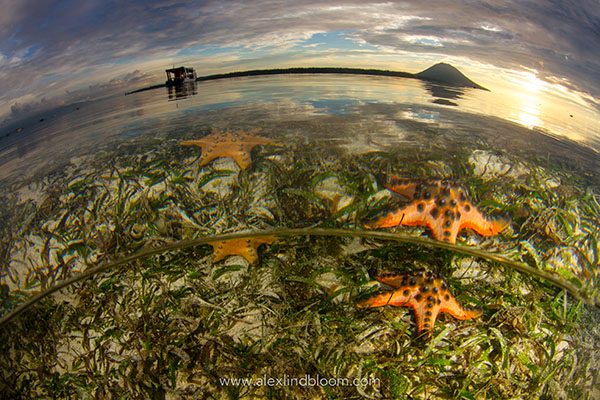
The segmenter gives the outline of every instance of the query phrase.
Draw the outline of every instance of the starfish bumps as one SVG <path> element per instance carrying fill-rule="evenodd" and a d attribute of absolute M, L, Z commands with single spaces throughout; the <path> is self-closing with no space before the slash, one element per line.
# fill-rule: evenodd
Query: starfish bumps
<path fill-rule="evenodd" d="M 183 141 L 179 144 L 186 146 L 194 145 L 202 148 L 202 152 L 199 165 L 202 166 L 207 164 L 213 160 L 220 157 L 232 157 L 242 170 L 246 168 L 251 164 L 251 150 L 256 146 L 271 143 L 269 139 L 242 132 L 220 132 L 213 129 L 211 134 L 200 139 L 196 140 Z"/>
<path fill-rule="evenodd" d="M 512 222 L 508 215 L 492 218 L 479 211 L 468 198 L 465 191 L 461 188 L 446 181 L 439 181 L 431 183 L 425 183 L 413 182 L 395 177 L 391 177 L 385 187 L 390 190 L 408 198 L 411 202 L 407 205 L 366 223 L 366 228 L 382 228 L 400 225 L 411 226 L 426 225 L 431 231 L 435 240 L 455 243 L 458 234 L 462 229 L 469 228 L 484 236 L 495 235 L 504 229 Z"/>
<path fill-rule="evenodd" d="M 414 309 L 418 333 L 432 329 L 440 312 L 446 312 L 458 319 L 465 320 L 478 317 L 483 313 L 479 310 L 464 309 L 450 292 L 447 283 L 436 274 L 431 271 L 419 271 L 415 273 L 401 275 L 388 273 L 378 276 L 375 280 L 395 288 L 393 291 L 379 294 L 358 303 L 357 307 L 364 308 L 378 307 L 387 305 L 398 306 L 408 306 Z"/>

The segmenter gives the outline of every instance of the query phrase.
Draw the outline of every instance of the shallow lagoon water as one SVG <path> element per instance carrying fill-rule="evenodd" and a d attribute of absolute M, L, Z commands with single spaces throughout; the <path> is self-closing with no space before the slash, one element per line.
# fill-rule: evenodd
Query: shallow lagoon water
<path fill-rule="evenodd" d="M 136 130 L 137 125 L 170 118 L 171 130 L 175 130 L 189 122 L 187 118 L 215 118 L 209 111 L 234 110 L 240 114 L 236 122 L 251 121 L 261 115 L 275 123 L 279 118 L 282 123 L 299 118 L 321 115 L 360 116 L 366 121 L 377 118 L 377 105 L 388 105 L 384 113 L 393 120 L 410 120 L 467 130 L 471 126 L 479 124 L 481 128 L 488 127 L 487 137 L 500 139 L 495 144 L 500 151 L 511 147 L 514 134 L 502 139 L 503 132 L 493 132 L 494 121 L 473 119 L 473 116 L 497 117 L 503 120 L 519 122 L 518 114 L 528 114 L 522 104 L 509 101 L 500 94 L 479 90 L 451 88 L 411 79 L 400 78 L 314 75 L 308 76 L 285 75 L 281 76 L 237 78 L 204 82 L 196 85 L 197 94 L 171 101 L 167 89 L 158 89 L 127 96 L 118 95 L 100 100 L 66 106 L 3 128 L 0 144 L 1 177 L 14 173 L 21 174 L 34 168 L 63 151 L 83 154 L 117 137 L 159 134 L 151 129 Z M 580 143 L 587 149 L 595 149 L 590 156 L 595 157 L 600 147 L 600 140 L 593 122 L 596 116 L 593 108 L 557 101 L 553 105 L 564 108 L 562 113 L 523 116 L 522 123 L 541 117 L 539 129 L 548 135 L 558 138 L 575 138 L 574 142 L 566 141 L 564 145 Z M 544 152 L 544 148 L 536 145 L 537 135 L 526 133 L 532 137 L 528 150 Z M 578 119 L 572 120 L 569 106 L 578 108 Z M 522 136 L 523 130 L 516 129 L 516 136 Z"/>
<path fill-rule="evenodd" d="M 572 119 L 549 119 L 543 130 L 533 130 L 509 120 L 514 112 L 491 92 L 435 87 L 416 80 L 349 76 L 282 76 L 229 79 L 198 84 L 196 95 L 170 101 L 166 88 L 69 106 L 23 122 L 17 134 L 10 126 L 0 140 L 0 176 L 3 187 L 2 311 L 6 314 L 35 294 L 83 271 L 132 254 L 217 234 L 278 229 L 340 229 L 364 231 L 361 221 L 399 201 L 376 180 L 381 173 L 416 179 L 457 180 L 481 208 L 490 215 L 510 214 L 514 223 L 503 233 L 487 238 L 463 230 L 458 243 L 551 273 L 574 285 L 590 302 L 596 302 L 599 224 L 597 137 L 585 123 L 577 127 L 580 143 L 571 139 Z M 2 328 L 4 333 L 44 331 L 67 333 L 63 338 L 45 336 L 29 339 L 47 346 L 42 356 L 27 351 L 27 338 L 6 342 L 13 357 L 29 360 L 20 368 L 5 358 L 2 369 L 11 371 L 22 393 L 112 393 L 178 397 L 209 392 L 215 397 L 287 396 L 338 397 L 462 396 L 499 398 L 521 396 L 594 396 L 598 357 L 595 309 L 557 287 L 492 260 L 434 246 L 345 235 L 314 235 L 299 232 L 259 248 L 259 262 L 252 265 L 238 255 L 213 263 L 211 246 L 175 247 L 114 267 L 49 296 Z M 446 318 L 438 322 L 429 341 L 414 337 L 414 319 L 405 309 L 357 310 L 355 300 L 377 289 L 370 282 L 382 270 L 405 272 L 422 267 L 442 274 L 462 302 L 486 310 L 482 319 L 464 322 Z M 254 131 L 273 142 L 252 150 L 252 166 L 243 171 L 229 158 L 221 158 L 200 167 L 200 149 L 178 144 L 216 131 Z M 374 378 L 378 384 L 329 387 L 228 387 L 219 380 L 225 377 L 281 377 L 285 375 Z M 428 239 L 429 231 L 422 227 L 398 227 L 393 232 Z M 27 363 L 43 370 L 33 378 Z"/>

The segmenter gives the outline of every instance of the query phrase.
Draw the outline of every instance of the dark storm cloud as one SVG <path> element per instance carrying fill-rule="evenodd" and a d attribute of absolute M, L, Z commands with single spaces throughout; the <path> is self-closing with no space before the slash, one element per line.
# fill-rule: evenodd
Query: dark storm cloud
<path fill-rule="evenodd" d="M 600 98 L 600 8 L 595 0 L 483 1 L 460 2 L 445 0 L 425 0 L 401 2 L 327 1 L 202 1 L 190 3 L 181 1 L 33 0 L 14 1 L 0 0 L 0 101 L 9 102 L 31 93 L 43 93 L 46 89 L 68 88 L 75 80 L 91 79 L 104 66 L 127 64 L 134 70 L 138 64 L 151 60 L 173 57 L 182 49 L 206 46 L 242 46 L 283 51 L 293 43 L 300 43 L 316 32 L 350 31 L 348 37 L 374 46 L 384 52 L 411 52 L 458 56 L 502 67 L 517 68 L 521 65 L 539 70 L 540 77 L 566 79 L 573 86 Z"/>

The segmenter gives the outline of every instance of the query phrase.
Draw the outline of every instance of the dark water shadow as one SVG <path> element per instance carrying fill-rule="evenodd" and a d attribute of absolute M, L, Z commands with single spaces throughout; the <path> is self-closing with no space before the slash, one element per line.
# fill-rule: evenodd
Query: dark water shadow
<path fill-rule="evenodd" d="M 450 100 L 456 100 L 461 98 L 464 94 L 464 90 L 461 88 L 434 83 L 428 82 L 424 84 L 425 89 L 435 98 L 432 102 L 438 104 L 448 105 L 453 106 L 458 106 L 458 104 Z"/>
<path fill-rule="evenodd" d="M 179 84 L 167 85 L 168 97 L 169 101 L 175 101 L 187 98 L 198 94 L 197 83 L 194 81 L 187 81 Z"/>

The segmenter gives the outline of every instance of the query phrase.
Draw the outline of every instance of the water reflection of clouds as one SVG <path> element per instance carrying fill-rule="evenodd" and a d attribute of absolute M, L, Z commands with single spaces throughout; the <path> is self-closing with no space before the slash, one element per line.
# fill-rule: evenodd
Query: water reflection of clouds
<path fill-rule="evenodd" d="M 358 105 L 363 103 L 363 101 L 346 99 L 323 99 L 319 100 L 309 100 L 305 102 L 309 103 L 315 109 L 315 113 L 322 114 L 351 115 L 355 113 L 354 105 Z"/>
<path fill-rule="evenodd" d="M 430 123 L 434 123 L 438 122 L 439 118 L 439 113 L 429 110 L 420 110 L 416 111 L 412 110 L 404 111 L 400 114 L 401 118 L 422 122 L 430 124 Z"/>
<path fill-rule="evenodd" d="M 535 71 L 507 71 L 501 77 L 502 84 L 490 85 L 491 92 L 474 89 L 456 88 L 410 79 L 340 75 L 309 75 L 305 76 L 287 75 L 263 77 L 252 77 L 199 83 L 194 102 L 197 108 L 202 103 L 202 110 L 252 103 L 275 103 L 288 101 L 297 105 L 303 104 L 313 114 L 327 114 L 350 115 L 355 113 L 355 106 L 371 102 L 375 103 L 418 104 L 433 103 L 441 107 L 454 106 L 463 111 L 491 115 L 516 122 L 529 128 L 538 127 L 575 140 L 590 142 L 594 138 L 596 113 L 583 102 L 572 102 L 569 97 L 578 95 L 556 89 L 556 85 L 543 81 L 536 77 Z M 402 117 L 429 123 L 435 122 L 438 116 L 430 111 L 421 112 L 415 109 Z"/>
<path fill-rule="evenodd" d="M 192 108 L 184 109 L 182 112 L 186 114 L 194 114 L 200 111 L 208 111 L 217 110 L 225 108 L 228 108 L 236 106 L 240 106 L 247 103 L 240 101 L 229 101 L 227 102 L 215 102 L 205 103 L 201 105 L 195 106 Z"/>

